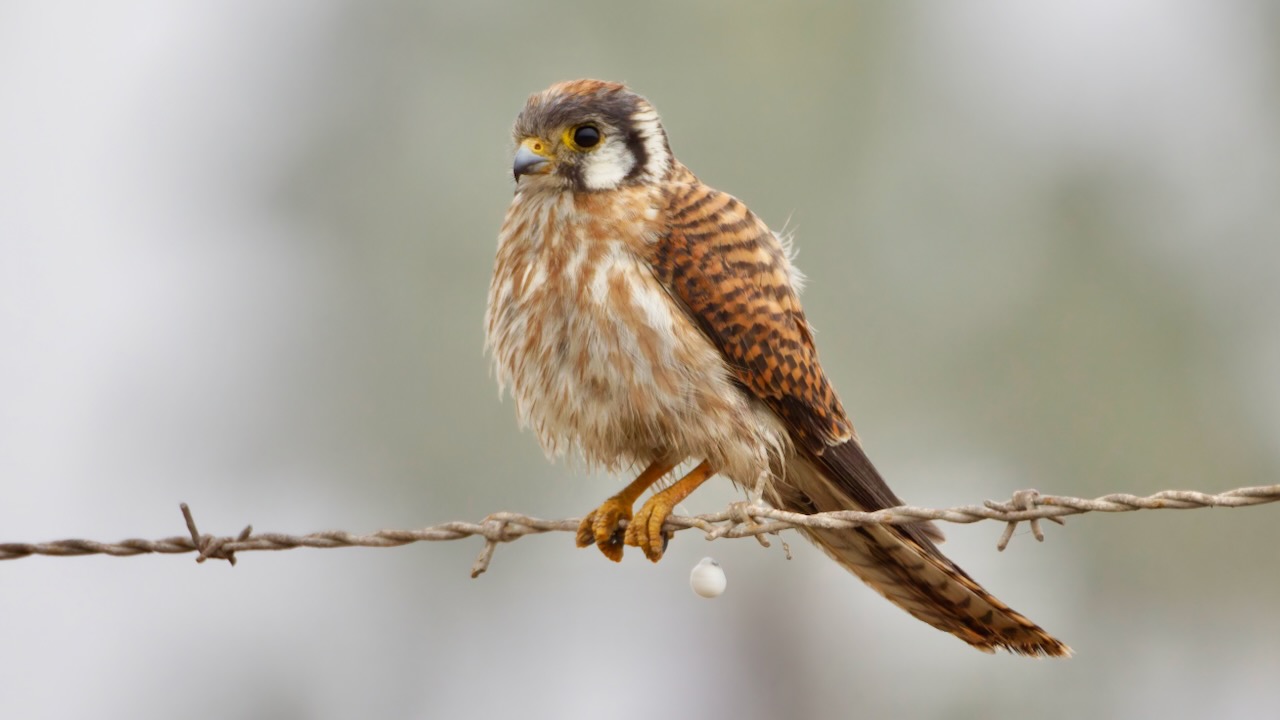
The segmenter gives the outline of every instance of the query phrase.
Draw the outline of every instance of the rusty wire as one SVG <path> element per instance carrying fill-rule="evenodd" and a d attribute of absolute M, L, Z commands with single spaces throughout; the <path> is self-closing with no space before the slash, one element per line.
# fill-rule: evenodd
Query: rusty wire
<path fill-rule="evenodd" d="M 732 504 L 723 511 L 695 516 L 671 516 L 663 529 L 672 533 L 695 528 L 703 531 L 707 539 L 755 537 L 767 545 L 764 535 L 801 527 L 839 529 L 871 524 L 898 524 L 929 520 L 966 524 L 990 519 L 1008 524 L 996 547 L 1003 551 L 1019 522 L 1028 522 L 1037 541 L 1044 539 L 1038 520 L 1047 519 L 1060 524 L 1065 516 L 1094 512 L 1127 512 L 1141 510 L 1250 506 L 1280 501 L 1280 485 L 1238 488 L 1218 494 L 1170 490 L 1143 497 L 1126 494 L 1112 494 L 1093 499 L 1043 495 L 1034 490 L 1017 491 L 1009 501 L 936 509 L 902 506 L 871 512 L 846 511 L 805 515 L 745 502 Z M 120 557 L 154 553 L 173 554 L 197 552 L 197 562 L 219 558 L 235 565 L 237 552 L 318 548 L 363 547 L 393 547 L 419 542 L 457 540 L 473 536 L 482 536 L 486 542 L 472 567 L 472 578 L 486 572 L 498 543 L 510 542 L 525 536 L 550 532 L 576 532 L 581 519 L 546 520 L 508 512 L 493 513 L 478 523 L 455 521 L 415 530 L 383 530 L 364 535 L 340 531 L 317 532 L 299 536 L 277 533 L 253 533 L 251 525 L 234 536 L 217 536 L 199 533 L 189 507 L 184 503 L 180 505 L 189 534 L 156 540 L 128 539 L 113 543 L 76 539 L 37 543 L 0 543 L 0 561 L 39 555 L 63 557 L 102 554 Z"/>

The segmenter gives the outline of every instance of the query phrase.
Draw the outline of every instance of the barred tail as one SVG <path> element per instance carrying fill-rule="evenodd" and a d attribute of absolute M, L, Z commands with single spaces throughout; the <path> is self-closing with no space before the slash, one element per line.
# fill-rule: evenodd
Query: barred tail
<path fill-rule="evenodd" d="M 918 619 L 951 634 L 987 653 L 1002 649 L 1022 655 L 1061 657 L 1071 655 L 1070 648 L 996 598 L 941 553 L 929 538 L 941 536 L 930 524 L 911 526 L 872 525 L 848 530 L 803 529 L 803 533 L 826 553 L 890 601 Z M 785 480 L 771 487 L 772 499 L 787 510 L 805 513 L 863 509 L 821 465 L 800 455 L 788 464 Z"/>

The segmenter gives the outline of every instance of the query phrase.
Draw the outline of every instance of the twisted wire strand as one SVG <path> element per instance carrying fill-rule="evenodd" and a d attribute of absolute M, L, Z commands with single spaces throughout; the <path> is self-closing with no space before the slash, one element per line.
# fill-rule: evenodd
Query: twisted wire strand
<path fill-rule="evenodd" d="M 1017 490 L 1009 501 L 936 509 L 902 506 L 870 512 L 846 511 L 804 515 L 748 502 L 735 503 L 718 512 L 694 516 L 670 516 L 663 530 L 672 533 L 697 528 L 709 539 L 754 537 L 767 546 L 765 535 L 796 528 L 842 529 L 871 524 L 899 524 L 929 520 L 966 524 L 987 520 L 1006 522 L 1006 528 L 996 547 L 1003 551 L 1019 523 L 1028 522 L 1037 541 L 1045 539 L 1038 520 L 1047 519 L 1060 524 L 1065 516 L 1096 512 L 1118 513 L 1142 510 L 1244 507 L 1280 501 L 1280 485 L 1240 488 L 1216 494 L 1179 490 L 1167 490 L 1143 497 L 1118 492 L 1093 499 L 1043 495 L 1034 490 Z M 279 533 L 254 533 L 250 525 L 235 536 L 218 536 L 199 533 L 189 507 L 184 503 L 180 505 L 189 534 L 156 540 L 128 539 L 113 543 L 74 539 L 37 543 L 0 543 L 0 560 L 12 560 L 36 555 L 64 557 L 102 554 L 119 557 L 158 553 L 165 554 L 197 553 L 197 563 L 216 558 L 235 564 L 238 552 L 287 550 L 296 548 L 395 547 L 419 542 L 450 541 L 475 536 L 483 537 L 486 543 L 472 567 L 472 578 L 486 572 L 498 544 L 552 531 L 576 533 L 580 519 L 546 520 L 509 512 L 493 513 L 479 522 L 454 521 L 415 530 L 383 530 L 364 535 L 340 531 L 324 531 L 299 536 Z"/>

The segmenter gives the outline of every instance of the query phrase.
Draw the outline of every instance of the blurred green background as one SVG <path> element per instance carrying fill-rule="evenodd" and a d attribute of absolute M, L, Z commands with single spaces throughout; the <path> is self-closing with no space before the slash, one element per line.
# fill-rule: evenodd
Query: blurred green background
<path fill-rule="evenodd" d="M 1076 496 L 1182 488 L 1216 491 L 1280 479 L 1280 9 L 1267 2 L 639 3 L 153 2 L 0 3 L 0 541 L 173 536 L 184 531 L 176 503 L 190 502 L 204 532 L 406 529 L 508 509 L 550 518 L 580 515 L 619 487 L 621 479 L 548 463 L 488 377 L 481 323 L 497 228 L 511 195 L 509 126 L 529 92 L 584 75 L 628 82 L 657 105 L 678 156 L 708 183 L 739 196 L 775 227 L 794 227 L 822 358 L 876 463 L 907 501 L 935 507 L 1005 498 L 1020 487 Z M 948 553 L 999 596 L 1071 644 L 1078 655 L 1065 663 L 983 655 L 901 613 L 792 534 L 793 561 L 749 541 L 709 543 L 683 533 L 657 567 L 632 552 L 619 566 L 557 534 L 501 547 L 488 575 L 467 578 L 479 541 L 400 548 L 244 555 L 235 569 L 182 557 L 30 559 L 0 565 L 0 718 L 854 717 L 1263 717 L 1280 703 L 1278 508 L 1078 517 L 1038 546 L 1025 531 L 997 555 L 998 525 L 948 526 Z M 728 593 L 711 602 L 689 592 L 687 573 L 707 554 L 727 568 Z M 688 501 L 688 512 L 716 511 L 736 495 L 721 481 Z"/>

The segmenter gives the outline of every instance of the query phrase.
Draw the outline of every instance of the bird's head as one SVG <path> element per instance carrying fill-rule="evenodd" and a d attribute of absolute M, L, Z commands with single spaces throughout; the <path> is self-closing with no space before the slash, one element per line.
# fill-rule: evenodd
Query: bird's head
<path fill-rule="evenodd" d="M 513 171 L 518 189 L 544 188 L 548 190 L 601 191 L 662 180 L 672 166 L 671 152 L 658 115 L 648 101 L 617 83 L 584 79 L 559 83 L 531 96 L 516 120 L 513 133 L 516 144 Z"/>

